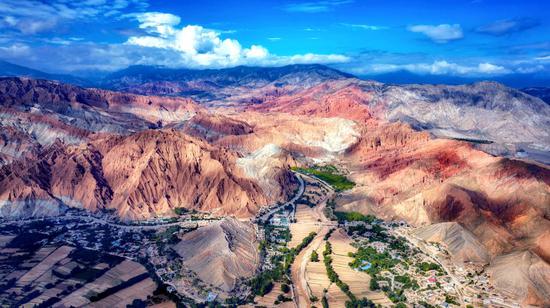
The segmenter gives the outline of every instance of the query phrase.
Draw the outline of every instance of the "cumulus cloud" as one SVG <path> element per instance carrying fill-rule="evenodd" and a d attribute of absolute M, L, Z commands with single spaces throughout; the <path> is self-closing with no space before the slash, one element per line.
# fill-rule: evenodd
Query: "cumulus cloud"
<path fill-rule="evenodd" d="M 265 47 L 258 45 L 252 45 L 248 47 L 244 47 L 235 39 L 221 37 L 222 32 L 197 25 L 187 25 L 179 28 L 180 18 L 176 15 L 154 12 L 134 15 L 139 24 L 140 28 L 146 31 L 147 35 L 129 37 L 126 44 L 130 45 L 174 51 L 178 54 L 178 58 L 173 60 L 178 64 L 191 67 L 225 67 L 239 65 L 268 65 L 302 63 L 330 63 L 347 61 L 349 59 L 342 55 L 323 55 L 311 54 L 287 56 L 279 56 L 271 54 Z"/>
<path fill-rule="evenodd" d="M 289 12 L 315 13 L 325 12 L 330 11 L 336 7 L 342 5 L 352 3 L 355 1 L 351 0 L 326 0 L 324 1 L 318 1 L 298 3 L 292 3 L 285 6 L 284 9 Z"/>
<path fill-rule="evenodd" d="M 496 21 L 492 23 L 478 27 L 476 31 L 480 33 L 492 35 L 496 36 L 500 36 L 517 32 L 521 32 L 538 26 L 540 23 L 539 21 L 531 18 L 520 18 L 516 19 L 509 19 Z"/>
<path fill-rule="evenodd" d="M 486 62 L 480 63 L 476 65 L 463 65 L 443 60 L 439 60 L 432 63 L 420 63 L 398 64 L 388 64 L 384 63 L 378 64 L 373 64 L 367 67 L 359 68 L 354 72 L 358 74 L 378 74 L 405 70 L 411 72 L 418 74 L 447 75 L 460 75 L 464 76 L 471 75 L 498 75 L 510 73 L 511 71 L 505 67 Z"/>
<path fill-rule="evenodd" d="M 421 33 L 438 43 L 446 43 L 450 41 L 457 40 L 463 38 L 463 32 L 461 26 L 458 24 L 442 24 L 438 25 L 413 25 L 408 28 L 409 31 L 417 33 Z"/>
<path fill-rule="evenodd" d="M 0 28 L 6 28 L 16 30 L 24 34 L 34 34 L 47 31 L 55 28 L 61 20 L 68 21 L 83 20 L 100 16 L 111 16 L 120 14 L 122 9 L 130 7 L 140 9 L 147 7 L 147 2 L 144 0 L 116 0 L 112 1 L 104 0 L 91 0 L 77 1 L 55 0 L 48 1 L 28 0 L 24 1 L 16 0 L 2 0 L 0 3 L 0 15 L 5 17 L 0 19 Z"/>

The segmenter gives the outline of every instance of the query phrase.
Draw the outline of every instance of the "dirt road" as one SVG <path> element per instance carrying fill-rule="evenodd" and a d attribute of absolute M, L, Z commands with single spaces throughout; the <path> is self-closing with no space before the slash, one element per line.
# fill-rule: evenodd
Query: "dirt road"
<path fill-rule="evenodd" d="M 295 298 L 295 303 L 298 308 L 304 308 L 311 307 L 312 303 L 310 300 L 310 291 L 307 283 L 306 270 L 307 263 L 309 262 L 311 254 L 314 250 L 320 251 L 322 245 L 324 241 L 324 237 L 335 224 L 326 218 L 324 214 L 327 198 L 320 204 L 316 206 L 312 212 L 312 220 L 317 222 L 321 228 L 317 235 L 309 245 L 298 254 L 291 268 L 291 276 L 293 283 Z"/>

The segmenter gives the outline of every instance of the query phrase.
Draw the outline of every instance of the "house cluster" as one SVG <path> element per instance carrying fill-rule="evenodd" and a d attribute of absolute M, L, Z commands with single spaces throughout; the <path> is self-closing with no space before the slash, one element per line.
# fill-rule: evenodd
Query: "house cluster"
<path fill-rule="evenodd" d="M 271 217 L 270 223 L 275 226 L 286 227 L 288 227 L 290 223 L 290 219 L 289 215 L 285 212 L 281 212 L 283 213 L 275 213 L 272 218 Z"/>

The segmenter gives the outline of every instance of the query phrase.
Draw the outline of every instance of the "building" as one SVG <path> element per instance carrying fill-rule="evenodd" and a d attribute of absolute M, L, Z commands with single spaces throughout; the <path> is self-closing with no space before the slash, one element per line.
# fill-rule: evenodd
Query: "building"
<path fill-rule="evenodd" d="M 209 292 L 206 299 L 206 302 L 211 302 L 215 301 L 218 295 L 217 294 L 213 292 Z"/>
<path fill-rule="evenodd" d="M 289 225 L 289 221 L 288 217 L 280 214 L 275 214 L 272 219 L 272 224 L 278 226 L 287 226 Z"/>

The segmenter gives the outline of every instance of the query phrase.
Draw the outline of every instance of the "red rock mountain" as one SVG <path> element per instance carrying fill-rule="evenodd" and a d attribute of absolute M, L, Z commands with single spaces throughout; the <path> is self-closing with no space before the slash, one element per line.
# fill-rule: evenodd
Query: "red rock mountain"
<path fill-rule="evenodd" d="M 248 217 L 256 212 L 259 207 L 275 201 L 266 197 L 256 182 L 245 177 L 242 172 L 235 164 L 237 157 L 227 150 L 213 146 L 180 132 L 171 130 L 158 130 L 139 133 L 128 136 L 113 136 L 102 138 L 86 144 L 65 147 L 58 142 L 40 154 L 39 158 L 19 161 L 0 170 L 0 198 L 3 202 L 2 212 L 3 216 L 24 216 L 55 213 L 62 204 L 92 210 L 114 209 L 122 218 L 141 219 L 159 216 L 170 216 L 177 207 L 207 211 L 217 215 L 234 215 L 240 217 Z M 281 174 L 287 181 L 291 181 L 291 174 Z"/>

